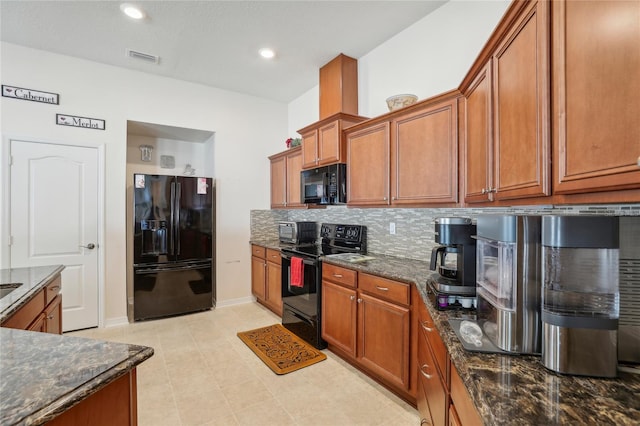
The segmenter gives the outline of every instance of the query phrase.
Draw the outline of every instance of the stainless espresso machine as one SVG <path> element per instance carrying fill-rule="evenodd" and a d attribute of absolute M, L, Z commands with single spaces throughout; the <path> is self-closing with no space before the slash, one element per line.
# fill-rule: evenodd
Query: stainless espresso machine
<path fill-rule="evenodd" d="M 440 244 L 432 249 L 430 269 L 437 272 L 427 282 L 434 306 L 441 310 L 459 308 L 473 308 L 476 291 L 475 277 L 476 273 L 476 241 L 472 237 L 476 232 L 476 225 L 470 218 L 454 217 L 444 217 L 435 219 L 435 241 Z"/>

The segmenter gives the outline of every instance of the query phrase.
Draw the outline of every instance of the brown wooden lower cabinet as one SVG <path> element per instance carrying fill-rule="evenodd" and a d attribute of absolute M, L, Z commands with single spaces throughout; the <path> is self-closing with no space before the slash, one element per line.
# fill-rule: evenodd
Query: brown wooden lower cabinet
<path fill-rule="evenodd" d="M 415 400 L 411 377 L 411 348 L 410 344 L 411 328 L 410 285 L 325 263 L 323 267 L 322 294 L 322 333 L 330 349 L 384 384 L 409 401 Z"/>
<path fill-rule="evenodd" d="M 41 290 L 1 324 L 2 327 L 58 334 L 62 334 L 62 296 L 59 294 L 61 289 L 61 278 L 58 274 Z"/>
<path fill-rule="evenodd" d="M 77 426 L 81 425 L 104 426 L 120 425 L 125 426 L 137 426 L 137 398 L 136 369 L 133 370 L 116 380 L 47 423 L 50 426 Z"/>
<path fill-rule="evenodd" d="M 257 245 L 253 244 L 251 264 L 252 272 L 252 294 L 256 297 L 257 301 L 265 306 L 281 317 L 282 314 L 281 274 L 281 258 L 279 250 L 270 249 Z"/>
<path fill-rule="evenodd" d="M 417 357 L 418 383 L 417 405 L 421 420 L 421 424 L 439 426 L 445 425 L 468 426 L 483 425 L 482 421 L 454 365 L 451 361 L 445 346 L 423 301 L 420 299 L 417 309 L 418 346 Z"/>

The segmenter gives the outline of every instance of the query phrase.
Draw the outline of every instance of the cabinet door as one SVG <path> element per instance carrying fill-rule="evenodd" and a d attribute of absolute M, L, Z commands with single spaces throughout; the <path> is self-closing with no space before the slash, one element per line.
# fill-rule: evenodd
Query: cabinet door
<path fill-rule="evenodd" d="M 313 131 L 302 135 L 302 166 L 304 169 L 309 168 L 315 168 L 318 164 L 318 134 L 317 130 L 313 130 Z"/>
<path fill-rule="evenodd" d="M 252 294 L 260 300 L 264 301 L 266 293 L 265 292 L 266 264 L 265 260 L 252 256 L 251 263 L 251 272 L 252 280 L 251 284 L 252 288 Z"/>
<path fill-rule="evenodd" d="M 322 282 L 322 306 L 321 310 L 322 316 L 322 336 L 328 343 L 333 345 L 352 357 L 356 357 L 356 313 L 357 309 L 356 296 L 356 291 L 324 280 Z"/>
<path fill-rule="evenodd" d="M 553 1 L 553 98 L 554 158 L 554 193 L 575 193 L 619 189 L 640 188 L 640 46 L 640 1 Z"/>
<path fill-rule="evenodd" d="M 389 205 L 389 152 L 390 148 L 389 137 L 389 123 L 385 122 L 374 126 L 351 133 L 347 137 L 347 199 L 349 205 Z"/>
<path fill-rule="evenodd" d="M 286 156 L 281 156 L 271 160 L 271 208 L 281 208 L 286 207 Z"/>
<path fill-rule="evenodd" d="M 46 318 L 44 313 L 40 313 L 36 318 L 36 319 L 25 329 L 29 331 L 46 332 Z"/>
<path fill-rule="evenodd" d="M 321 165 L 331 164 L 340 162 L 343 156 L 341 150 L 340 129 L 339 122 L 337 119 L 336 121 L 329 123 L 318 129 L 318 155 L 319 159 L 318 164 Z"/>
<path fill-rule="evenodd" d="M 409 390 L 409 372 L 410 352 L 409 348 L 410 330 L 410 312 L 408 308 L 396 305 L 367 295 L 362 293 L 358 293 L 358 349 L 357 358 L 361 364 L 382 378 L 402 389 Z"/>
<path fill-rule="evenodd" d="M 449 407 L 449 423 L 448 421 L 449 426 L 463 426 L 457 414 L 455 407 L 451 404 Z"/>
<path fill-rule="evenodd" d="M 441 203 L 457 203 L 458 181 L 457 99 L 429 107 L 422 111 L 393 120 L 391 124 L 391 188 L 392 204 Z"/>
<path fill-rule="evenodd" d="M 58 334 L 62 334 L 62 298 L 59 293 L 49 304 L 44 311 L 45 315 L 45 330 L 47 333 Z"/>
<path fill-rule="evenodd" d="M 302 154 L 301 150 L 297 150 L 297 151 L 286 156 L 286 177 L 287 187 L 286 191 L 287 197 L 287 207 L 299 207 L 304 205 L 301 201 L 301 181 L 302 159 Z"/>
<path fill-rule="evenodd" d="M 491 90 L 492 86 L 491 60 L 487 65 L 481 70 L 465 93 L 465 153 L 464 157 L 465 195 L 464 199 L 465 203 L 484 202 L 489 201 L 491 193 L 486 190 L 493 186 L 492 174 L 493 166 L 493 149 L 492 124 L 491 120 L 492 114 Z"/>
<path fill-rule="evenodd" d="M 548 38 L 548 1 L 531 2 L 493 56 L 494 135 L 494 199 L 501 200 L 549 195 L 550 191 L 549 167 L 550 159 L 549 117 Z"/>
<path fill-rule="evenodd" d="M 282 314 L 282 295 L 281 272 L 281 267 L 279 264 L 268 261 L 266 264 L 266 289 L 265 302 L 274 312 L 281 316 Z"/>

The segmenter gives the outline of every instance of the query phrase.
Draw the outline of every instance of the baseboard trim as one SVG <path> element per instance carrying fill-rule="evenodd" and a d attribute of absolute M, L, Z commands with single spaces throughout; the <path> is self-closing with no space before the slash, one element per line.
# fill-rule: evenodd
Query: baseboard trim
<path fill-rule="evenodd" d="M 216 306 L 214 307 L 218 308 L 239 305 L 250 303 L 252 303 L 256 301 L 255 297 L 251 296 L 235 299 L 233 299 L 222 301 L 217 301 Z"/>
<path fill-rule="evenodd" d="M 105 319 L 104 324 L 104 328 L 108 328 L 113 327 L 125 325 L 129 324 L 128 318 L 125 316 L 121 317 L 119 317 L 107 319 Z"/>

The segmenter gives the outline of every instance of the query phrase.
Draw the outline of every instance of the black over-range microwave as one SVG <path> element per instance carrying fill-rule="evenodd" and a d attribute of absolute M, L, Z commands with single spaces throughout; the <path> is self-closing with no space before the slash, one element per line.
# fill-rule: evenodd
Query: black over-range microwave
<path fill-rule="evenodd" d="M 301 192 L 302 202 L 306 204 L 342 204 L 346 203 L 346 164 L 336 164 L 327 166 L 301 171 Z"/>

